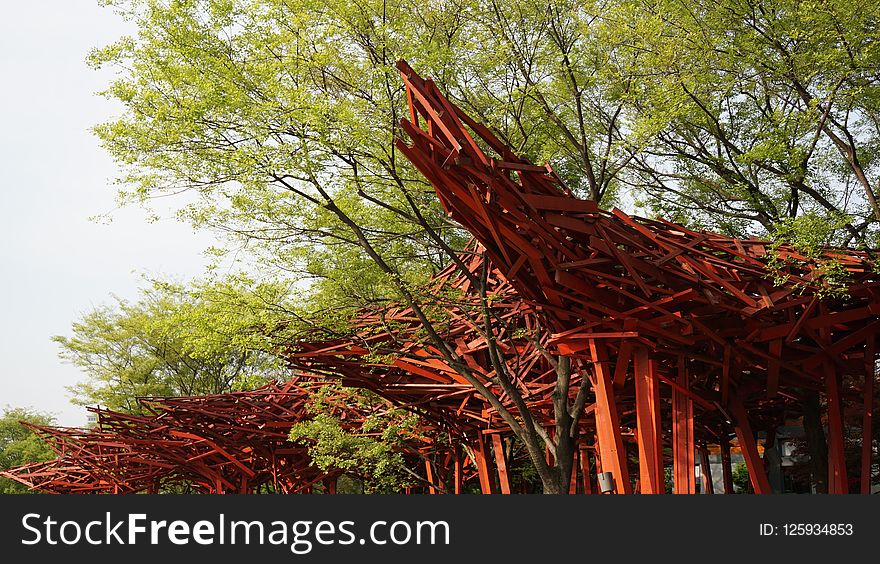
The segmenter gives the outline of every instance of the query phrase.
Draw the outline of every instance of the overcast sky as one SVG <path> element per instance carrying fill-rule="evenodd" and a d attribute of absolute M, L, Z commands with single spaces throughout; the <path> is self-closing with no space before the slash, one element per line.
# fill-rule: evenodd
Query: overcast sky
<path fill-rule="evenodd" d="M 201 251 L 212 243 L 208 237 L 170 218 L 151 224 L 138 208 L 117 211 L 111 224 L 92 223 L 89 217 L 114 210 L 114 164 L 88 128 L 119 114 L 119 106 L 94 94 L 105 86 L 112 75 L 93 71 L 83 63 L 89 50 L 132 31 L 130 25 L 93 0 L 41 0 L 37 2 L 6 2 L 0 26 L 0 239 L 0 406 L 28 406 L 55 414 L 60 424 L 80 426 L 86 422 L 85 408 L 72 405 L 64 388 L 85 378 L 75 367 L 60 362 L 51 335 L 68 334 L 72 320 L 110 299 L 110 293 L 134 298 L 142 273 L 163 274 L 182 280 L 201 274 L 205 262 Z"/>

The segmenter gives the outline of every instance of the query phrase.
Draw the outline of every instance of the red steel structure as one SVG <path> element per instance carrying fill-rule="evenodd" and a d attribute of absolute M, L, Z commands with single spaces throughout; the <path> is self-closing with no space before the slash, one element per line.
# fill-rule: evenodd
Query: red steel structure
<path fill-rule="evenodd" d="M 178 484 L 206 493 L 249 493 L 268 483 L 275 491 L 290 493 L 309 491 L 319 480 L 331 487 L 340 472 L 319 473 L 312 465 L 305 446 L 288 444 L 286 438 L 292 425 L 308 418 L 307 407 L 312 393 L 328 378 L 339 379 L 344 386 L 367 388 L 421 415 L 418 441 L 411 441 L 407 449 L 414 473 L 422 475 L 428 492 L 460 493 L 470 480 L 478 480 L 482 492 L 511 492 L 504 446 L 500 441 L 504 427 L 493 411 L 454 370 L 438 361 L 436 352 L 414 340 L 419 325 L 406 307 L 394 307 L 365 311 L 352 322 L 356 336 L 331 342 L 304 342 L 283 354 L 299 376 L 281 386 L 274 384 L 254 391 L 194 397 L 140 398 L 147 415 L 133 415 L 97 409 L 97 429 L 34 427 L 59 455 L 57 460 L 18 468 L 3 475 L 43 491 L 58 493 L 117 493 L 150 492 Z M 497 272 L 486 272 L 486 285 L 494 297 L 492 310 L 501 322 L 497 336 L 521 385 L 536 397 L 549 388 L 553 371 L 534 344 L 546 344 L 549 334 L 541 337 L 539 321 Z M 466 350 L 469 366 L 480 371 L 488 362 L 471 314 L 476 305 L 469 279 L 450 266 L 435 277 L 430 289 L 435 296 L 447 295 L 448 336 Z M 343 393 L 335 396 L 336 415 L 357 429 L 366 414 Z M 461 255 L 471 272 L 481 271 L 484 262 L 477 248 Z M 429 437 L 444 433 L 451 441 L 435 442 Z M 517 330 L 538 338 L 511 337 Z M 549 396 L 539 401 L 549 404 Z"/>
<path fill-rule="evenodd" d="M 805 393 L 818 391 L 825 400 L 829 493 L 846 493 L 851 488 L 844 452 L 846 415 L 857 414 L 862 422 L 859 492 L 870 492 L 876 337 L 880 324 L 880 275 L 871 252 L 829 248 L 808 257 L 793 246 L 756 239 L 742 240 L 599 208 L 595 202 L 578 199 L 549 165 L 538 166 L 520 157 L 401 61 L 411 116 L 400 124 L 411 141 L 397 146 L 430 182 L 447 213 L 472 233 L 480 245 L 461 255 L 468 271 L 484 273 L 504 357 L 530 412 L 546 427 L 554 426 L 551 396 L 556 376 L 543 351 L 571 357 L 577 378 L 588 377 L 592 394 L 580 426 L 587 443 L 578 452 L 580 491 L 593 493 L 598 472 L 611 472 L 617 493 L 663 493 L 665 465 L 673 466 L 674 493 L 694 493 L 696 464 L 707 474 L 707 448 L 721 450 L 724 493 L 732 493 L 730 447 L 739 443 L 755 493 L 771 492 L 756 436 L 802 414 Z M 295 378 L 291 383 L 240 394 L 144 400 L 153 414 L 147 418 L 100 412 L 100 430 L 39 429 L 62 456 L 57 460 L 4 473 L 43 491 L 155 491 L 158 483 L 189 483 L 202 492 L 251 492 L 265 482 L 284 492 L 307 491 L 315 483 L 335 477 L 315 470 L 304 450 L 284 441 L 289 427 L 304 417 L 308 396 Z M 461 492 L 467 479 L 478 478 L 482 492 L 511 492 L 509 430 L 493 409 L 422 336 L 418 319 L 403 305 L 361 312 L 353 321 L 353 336 L 311 335 L 282 353 L 292 367 L 312 378 L 340 378 L 344 385 L 366 388 L 421 414 L 425 429 L 447 433 L 454 446 L 414 445 L 424 456 L 411 459 L 433 492 Z M 473 313 L 478 298 L 471 278 L 453 266 L 437 275 L 430 289 L 445 307 L 444 337 L 491 390 L 492 374 L 483 334 Z M 846 288 L 834 287 L 824 272 L 833 263 L 847 272 Z M 510 399 L 501 394 L 505 407 L 517 411 Z"/>
<path fill-rule="evenodd" d="M 438 482 L 434 474 L 460 476 L 462 465 L 472 464 L 477 468 L 481 491 L 509 493 L 515 488 L 509 477 L 510 429 L 495 409 L 458 371 L 435 346 L 419 335 L 423 326 L 410 307 L 400 305 L 363 311 L 352 322 L 354 335 L 341 338 L 322 339 L 318 333 L 291 345 L 283 354 L 291 368 L 328 378 L 340 378 L 344 385 L 372 390 L 395 404 L 417 411 L 423 418 L 450 435 L 459 447 L 451 457 L 443 457 L 425 477 L 432 482 Z M 498 397 L 507 409 L 516 412 L 516 405 L 495 380 L 486 339 L 485 317 L 481 310 L 480 291 L 473 283 L 476 278 L 491 298 L 488 302 L 492 320 L 492 336 L 498 344 L 506 368 L 529 408 L 545 428 L 553 425 L 552 393 L 556 382 L 556 369 L 549 361 L 547 351 L 551 339 L 542 315 L 517 295 L 502 273 L 485 262 L 482 248 L 475 247 L 458 256 L 469 276 L 453 264 L 435 276 L 428 289 L 433 302 L 442 304 L 444 318 L 436 320 L 445 341 L 454 346 L 457 355 L 478 379 Z M 456 477 L 447 489 L 461 492 L 462 480 Z M 572 375 L 572 385 L 576 390 L 583 376 L 582 371 Z M 581 432 L 593 433 L 586 417 L 581 422 Z M 586 463 L 589 454 L 584 452 L 579 454 Z"/>
<path fill-rule="evenodd" d="M 638 482 L 643 493 L 662 493 L 664 439 L 671 441 L 676 493 L 693 493 L 696 448 L 713 442 L 725 450 L 733 434 L 739 440 L 755 493 L 771 491 L 755 442 L 755 430 L 776 428 L 783 416 L 799 413 L 803 390 L 819 390 L 827 400 L 829 492 L 846 494 L 849 485 L 844 457 L 844 405 L 860 408 L 864 417 L 861 492 L 868 493 L 870 481 L 876 333 L 880 327 L 880 276 L 871 252 L 828 248 L 818 256 L 805 256 L 791 245 L 774 245 L 762 240 L 740 240 L 690 229 L 661 220 L 633 217 L 619 210 L 603 211 L 594 202 L 578 199 L 549 165 L 539 166 L 517 156 L 495 136 L 443 96 L 432 81 L 420 78 L 404 61 L 399 63 L 410 107 L 410 119 L 400 123 L 412 142 L 396 145 L 432 184 L 445 210 L 485 247 L 487 256 L 523 299 L 545 313 L 554 332 L 551 341 L 557 352 L 587 361 L 595 395 L 595 418 L 601 468 L 613 474 L 617 492 L 632 492 L 627 456 L 630 442 L 638 453 Z M 823 272 L 830 263 L 841 265 L 848 275 L 846 292 L 835 294 Z M 668 387 L 671 435 L 665 432 L 662 387 Z M 767 273 L 771 256 L 776 262 L 775 281 Z M 626 404 L 627 398 L 635 398 L 634 415 Z M 624 430 L 632 430 L 634 439 L 626 440 Z"/>
<path fill-rule="evenodd" d="M 146 398 L 140 400 L 147 414 L 135 415 L 97 409 L 98 424 L 94 429 L 34 427 L 35 431 L 59 454 L 56 460 L 18 468 L 3 475 L 43 491 L 58 493 L 116 493 L 153 492 L 178 484 L 185 484 L 197 491 L 215 493 L 248 493 L 267 483 L 272 484 L 276 491 L 294 493 L 326 478 L 331 478 L 313 467 L 304 446 L 291 445 L 286 439 L 291 426 L 305 417 L 308 394 L 295 379 L 282 385 L 271 384 L 253 391 L 192 397 Z"/>
<path fill-rule="evenodd" d="M 395 304 L 387 307 L 364 310 L 351 321 L 353 335 L 340 338 L 323 338 L 320 332 L 313 333 L 293 344 L 282 353 L 291 368 L 328 378 L 341 378 L 343 385 L 373 390 L 398 405 L 410 407 L 455 435 L 470 434 L 478 430 L 503 429 L 505 425 L 471 385 L 446 362 L 437 348 L 417 336 L 422 324 L 412 310 L 404 305 Z M 548 382 L 541 379 L 552 371 L 537 347 L 548 344 L 549 337 L 533 307 L 517 298 L 511 286 L 498 271 L 490 268 L 486 278 L 486 292 L 492 296 L 491 309 L 497 321 L 495 337 L 499 342 L 513 376 L 525 395 L 537 397 Z M 434 277 L 428 291 L 442 306 L 444 318 L 436 322 L 445 328 L 443 338 L 454 345 L 469 367 L 483 376 L 484 384 L 494 386 L 486 375 L 489 364 L 478 292 L 472 285 L 472 281 L 452 264 Z M 471 274 L 479 275 L 484 267 L 482 249 L 476 248 L 459 256 Z M 505 398 L 504 403 L 511 408 L 510 398 Z"/>
<path fill-rule="evenodd" d="M 358 430 L 366 415 L 363 407 L 353 402 L 345 390 L 327 387 L 301 376 L 282 384 L 270 384 L 252 391 L 189 397 L 141 398 L 140 402 L 147 414 L 135 415 L 96 409 L 98 425 L 91 429 L 48 427 L 32 427 L 59 455 L 55 460 L 23 466 L 1 474 L 38 490 L 53 493 L 117 493 L 156 492 L 180 486 L 201 493 L 254 493 L 264 489 L 281 493 L 305 493 L 321 482 L 325 491 L 334 492 L 339 470 L 322 471 L 313 465 L 306 444 L 293 444 L 287 438 L 293 424 L 309 419 L 308 404 L 319 386 L 325 389 L 321 400 L 345 427 Z M 434 446 L 423 437 L 413 437 L 410 454 L 418 453 L 427 458 L 437 457 Z M 475 472 L 464 472 L 464 479 L 470 478 Z"/>

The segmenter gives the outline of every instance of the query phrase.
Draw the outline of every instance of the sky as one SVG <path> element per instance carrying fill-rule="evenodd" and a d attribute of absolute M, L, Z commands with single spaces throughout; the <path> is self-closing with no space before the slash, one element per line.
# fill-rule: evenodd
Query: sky
<path fill-rule="evenodd" d="M 54 414 L 61 425 L 81 426 L 86 423 L 86 409 L 72 404 L 65 388 L 85 379 L 84 373 L 58 359 L 58 346 L 50 340 L 52 335 L 69 335 L 72 322 L 98 305 L 112 302 L 111 294 L 134 299 L 143 274 L 160 275 L 183 281 L 201 274 L 207 262 L 202 251 L 213 243 L 209 236 L 173 219 L 169 210 L 159 210 L 164 219 L 151 224 L 142 210 L 133 207 L 115 211 L 114 163 L 89 129 L 120 114 L 120 106 L 96 94 L 113 78 L 112 71 L 93 71 L 84 62 L 89 51 L 133 31 L 132 26 L 93 0 L 41 0 L 37 2 L 5 3 L 0 24 L 0 263 L 0 407 L 29 407 Z M 92 216 L 113 212 L 109 223 L 90 220 Z"/>

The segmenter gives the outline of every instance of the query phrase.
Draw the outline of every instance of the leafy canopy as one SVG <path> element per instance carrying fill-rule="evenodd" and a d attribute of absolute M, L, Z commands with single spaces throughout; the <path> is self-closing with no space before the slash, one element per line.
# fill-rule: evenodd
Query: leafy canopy
<path fill-rule="evenodd" d="M 604 59 L 603 50 L 592 40 L 591 15 L 573 3 L 558 2 L 549 10 L 541 3 L 514 1 L 488 3 L 469 0 L 436 2 L 309 0 L 170 1 L 131 0 L 112 3 L 138 23 L 138 34 L 92 52 L 90 64 L 118 68 L 119 76 L 104 93 L 126 107 L 122 117 L 94 128 L 104 145 L 125 170 L 119 181 L 121 200 L 146 203 L 154 197 L 186 190 L 194 195 L 181 203 L 181 215 L 195 224 L 225 231 L 289 274 L 309 279 L 332 300 L 361 303 L 374 297 L 399 297 L 347 226 L 326 207 L 330 200 L 355 222 L 382 256 L 409 283 L 418 283 L 448 261 L 431 230 L 460 250 L 468 236 L 448 223 L 429 185 L 394 148 L 394 138 L 401 136 L 398 120 L 408 115 L 404 91 L 394 62 L 402 57 L 439 82 L 466 110 L 491 124 L 508 143 L 537 162 L 552 160 L 564 177 L 585 196 L 613 201 L 617 177 L 629 156 L 620 148 L 619 108 L 610 102 L 596 71 Z"/>
<path fill-rule="evenodd" d="M 627 87 L 625 111 L 630 115 L 634 146 L 643 146 L 633 161 L 631 182 L 644 191 L 643 203 L 670 219 L 704 226 L 742 236 L 758 231 L 771 235 L 781 221 L 790 227 L 807 215 L 804 225 L 815 224 L 816 217 L 826 217 L 835 243 L 877 245 L 879 210 L 876 200 L 880 177 L 880 46 L 877 41 L 878 5 L 834 0 L 721 0 L 650 0 L 613 0 L 600 19 L 600 38 L 614 54 L 602 72 Z M 805 229 L 783 229 L 784 234 L 796 236 Z"/>
<path fill-rule="evenodd" d="M 24 408 L 11 408 L 7 406 L 0 417 L 0 471 L 31 463 L 46 461 L 55 458 L 55 454 L 49 446 L 45 443 L 30 429 L 20 424 L 24 421 L 35 425 L 48 426 L 52 425 L 56 422 L 51 415 Z M 28 487 L 6 478 L 0 477 L 0 494 L 25 493 L 29 492 Z"/>
<path fill-rule="evenodd" d="M 406 441 L 417 437 L 419 420 L 417 414 L 390 407 L 388 403 L 369 391 L 342 388 L 368 415 L 358 423 L 344 422 L 334 415 L 331 405 L 323 400 L 335 387 L 328 386 L 316 393 L 309 405 L 310 418 L 293 426 L 290 433 L 290 440 L 309 444 L 309 453 L 314 464 L 323 471 L 339 470 L 362 481 L 364 493 L 398 493 L 403 488 L 413 484 L 414 474 L 408 469 L 404 454 L 406 450 Z"/>
<path fill-rule="evenodd" d="M 117 298 L 115 304 L 97 308 L 73 324 L 71 336 L 57 336 L 53 338 L 61 347 L 61 357 L 82 369 L 90 379 L 71 388 L 76 403 L 100 405 L 137 413 L 140 408 L 135 399 L 140 396 L 197 395 L 251 388 L 276 377 L 286 377 L 285 371 L 273 353 L 274 331 L 289 313 L 282 307 L 291 288 L 283 284 L 257 283 L 241 278 L 221 282 L 197 283 L 187 286 L 156 280 L 142 290 L 140 298 L 134 303 Z"/>

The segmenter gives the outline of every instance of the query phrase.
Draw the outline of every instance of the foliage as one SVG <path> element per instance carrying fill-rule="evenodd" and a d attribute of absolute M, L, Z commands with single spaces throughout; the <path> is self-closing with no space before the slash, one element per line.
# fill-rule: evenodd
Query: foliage
<path fill-rule="evenodd" d="M 665 465 L 664 470 L 664 492 L 667 494 L 672 494 L 674 490 L 674 479 L 673 468 Z"/>
<path fill-rule="evenodd" d="M 541 479 L 538 473 L 528 457 L 528 453 L 521 440 L 513 438 L 511 447 L 506 452 L 508 475 L 512 492 L 518 492 L 523 491 L 527 493 L 535 493 L 541 491 Z M 465 492 L 472 493 L 480 493 L 478 484 L 466 484 Z M 468 492 L 467 485 L 472 489 Z"/>
<path fill-rule="evenodd" d="M 120 76 L 104 93 L 127 108 L 120 118 L 94 128 L 104 145 L 126 171 L 119 180 L 121 200 L 147 202 L 150 198 L 186 190 L 197 193 L 180 213 L 196 225 L 214 227 L 246 241 L 270 263 L 315 282 L 316 294 L 329 305 L 398 294 L 327 201 L 354 220 L 382 255 L 408 282 L 417 282 L 448 260 L 421 220 L 459 249 L 466 238 L 449 224 L 426 182 L 394 148 L 394 139 L 401 136 L 398 120 L 409 113 L 395 61 L 405 57 L 422 72 L 432 75 L 469 112 L 493 125 L 504 140 L 539 163 L 550 159 L 572 186 L 588 197 L 612 201 L 616 175 L 629 157 L 615 145 L 617 108 L 606 102 L 595 72 L 604 55 L 601 46 L 585 40 L 591 17 L 569 2 L 546 5 L 525 1 L 480 2 L 467 0 L 434 3 L 322 0 L 156 1 L 136 0 L 112 3 L 138 23 L 138 34 L 92 52 L 91 65 L 119 68 Z"/>
<path fill-rule="evenodd" d="M 219 282 L 197 283 L 187 286 L 156 280 L 142 290 L 138 301 L 131 302 L 117 298 L 115 305 L 98 307 L 73 324 L 71 337 L 57 336 L 53 338 L 61 347 L 60 357 L 82 369 L 88 375 L 88 380 L 70 388 L 79 404 L 98 404 L 113 409 L 136 412 L 140 409 L 135 398 L 143 396 L 197 395 L 252 388 L 273 378 L 287 375 L 272 353 L 271 332 L 287 312 L 282 305 L 290 289 L 281 284 L 258 284 L 240 278 Z"/>
<path fill-rule="evenodd" d="M 550 160 L 576 192 L 603 203 L 635 204 L 671 220 L 740 236 L 797 237 L 821 222 L 830 243 L 877 245 L 880 105 L 877 70 L 880 54 L 873 39 L 879 6 L 861 7 L 841 0 L 703 1 L 667 0 L 540 3 L 533 0 L 454 0 L 427 5 L 406 0 L 350 2 L 338 0 L 120 0 L 107 2 L 138 24 L 137 34 L 93 51 L 89 59 L 94 67 L 111 66 L 120 72 L 103 94 L 124 104 L 123 115 L 94 129 L 125 172 L 119 179 L 121 200 L 146 203 L 153 198 L 188 190 L 194 196 L 181 202 L 180 214 L 198 226 L 220 229 L 302 284 L 312 310 L 340 314 L 377 300 L 400 299 L 399 279 L 412 289 L 449 260 L 437 237 L 460 249 L 466 236 L 447 221 L 425 181 L 393 147 L 407 104 L 394 62 L 404 57 L 517 150 L 537 162 Z M 824 264 L 830 294 L 838 293 L 840 267 Z M 361 238 L 392 268 L 384 272 Z M 356 234 L 334 210 L 339 210 L 359 227 Z"/>
<path fill-rule="evenodd" d="M 611 2 L 601 19 L 601 39 L 612 53 L 605 70 L 610 79 L 626 85 L 634 147 L 645 147 L 633 160 L 631 181 L 645 190 L 644 203 L 664 216 L 742 236 L 758 230 L 768 234 L 778 222 L 810 213 L 848 220 L 836 231 L 844 242 L 854 241 L 876 246 L 877 223 L 880 213 L 876 200 L 880 139 L 878 71 L 880 56 L 876 40 L 877 5 L 864 6 L 840 0 L 718 0 L 624 0 Z"/>
<path fill-rule="evenodd" d="M 824 216 L 813 213 L 809 213 L 793 218 L 787 218 L 775 224 L 773 235 L 775 241 L 767 250 L 767 268 L 769 274 L 777 285 L 787 282 L 788 276 L 785 271 L 793 267 L 805 270 L 813 266 L 818 274 L 811 282 L 821 285 L 818 295 L 822 297 L 846 297 L 848 293 L 848 283 L 851 275 L 846 268 L 828 248 L 834 237 L 844 227 L 846 220 L 838 215 Z M 787 244 L 803 256 L 802 261 L 780 252 L 782 243 Z"/>
<path fill-rule="evenodd" d="M 289 435 L 292 441 L 306 441 L 309 445 L 309 453 L 314 464 L 323 471 L 337 470 L 361 480 L 364 493 L 397 493 L 403 488 L 412 484 L 413 476 L 408 470 L 404 456 L 404 439 L 413 437 L 418 423 L 418 416 L 398 409 L 390 409 L 388 404 L 370 392 L 344 389 L 352 400 L 373 411 L 357 424 L 343 422 L 332 414 L 332 406 L 325 401 L 329 390 L 337 390 L 337 386 L 330 386 L 314 395 L 309 407 L 311 418 L 293 426 Z"/>
<path fill-rule="evenodd" d="M 743 461 L 733 466 L 732 475 L 734 490 L 735 493 L 748 493 L 750 486 L 750 479 L 747 467 Z"/>
<path fill-rule="evenodd" d="M 192 1 L 119 3 L 139 22 L 139 35 L 95 51 L 89 60 L 96 66 L 111 64 L 131 70 L 109 87 L 105 95 L 121 100 L 128 110 L 119 120 L 95 128 L 107 149 L 128 169 L 121 181 L 123 201 L 144 201 L 156 195 L 190 188 L 199 196 L 180 213 L 196 225 L 215 227 L 246 241 L 270 263 L 310 279 L 329 306 L 396 293 L 339 218 L 325 207 L 325 194 L 364 230 L 407 281 L 422 281 L 439 259 L 421 230 L 413 230 L 412 220 L 392 210 L 417 208 L 438 230 L 446 222 L 425 182 L 402 161 L 392 146 L 405 101 L 390 51 L 415 39 L 405 16 L 397 8 L 383 14 L 377 2 L 363 7 L 346 2 L 305 1 L 200 2 Z"/>
<path fill-rule="evenodd" d="M 6 407 L 0 419 L 0 470 L 7 470 L 11 468 L 35 462 L 40 462 L 53 459 L 55 455 L 51 448 L 44 442 L 31 430 L 19 423 L 23 421 L 36 425 L 48 426 L 54 424 L 54 416 L 24 408 L 14 408 Z M 28 487 L 6 478 L 0 477 L 0 494 L 25 493 L 29 492 Z"/>

